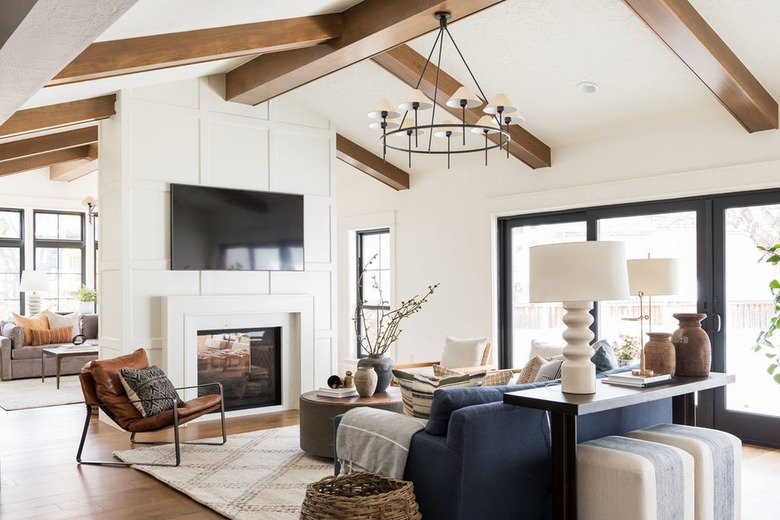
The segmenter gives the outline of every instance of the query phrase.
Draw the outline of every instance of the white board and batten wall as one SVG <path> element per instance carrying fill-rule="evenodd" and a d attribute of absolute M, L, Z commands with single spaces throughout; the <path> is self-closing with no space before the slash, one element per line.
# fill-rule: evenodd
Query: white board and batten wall
<path fill-rule="evenodd" d="M 336 365 L 335 330 L 335 261 L 334 232 L 335 212 L 334 189 L 335 133 L 328 122 L 303 111 L 283 97 L 254 107 L 224 101 L 224 77 L 217 76 L 118 92 L 115 116 L 101 123 L 99 192 L 100 224 L 101 357 L 108 357 L 128 353 L 141 346 L 147 349 L 153 362 L 163 366 L 163 299 L 168 296 L 261 295 L 311 295 L 314 301 L 312 377 L 301 383 L 303 392 L 314 382 L 325 381 Z M 305 271 L 292 272 L 242 271 L 170 271 L 169 183 L 176 183 L 300 194 L 304 194 L 305 246 Z"/>

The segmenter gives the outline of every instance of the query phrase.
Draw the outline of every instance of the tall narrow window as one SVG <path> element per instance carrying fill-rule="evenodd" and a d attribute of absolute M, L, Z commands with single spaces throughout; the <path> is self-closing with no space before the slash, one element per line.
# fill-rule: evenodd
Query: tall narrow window
<path fill-rule="evenodd" d="M 21 312 L 20 284 L 21 268 L 23 264 L 23 237 L 22 230 L 23 214 L 21 210 L 2 209 L 0 213 L 0 312 L 4 318 L 13 312 L 17 313 Z"/>
<path fill-rule="evenodd" d="M 43 307 L 64 311 L 76 310 L 77 304 L 76 295 L 81 285 L 85 280 L 85 262 L 84 215 L 80 213 L 67 213 L 34 211 L 34 241 L 35 269 L 48 273 L 50 284 L 49 291 L 43 294 Z"/>
<path fill-rule="evenodd" d="M 362 283 L 357 284 L 357 301 L 364 301 L 363 307 L 366 322 L 362 321 L 358 315 L 354 318 L 358 320 L 357 334 L 359 335 L 356 347 L 358 357 L 363 357 L 367 355 L 360 347 L 360 339 L 366 332 L 366 325 L 369 329 L 378 327 L 382 312 L 390 310 L 391 294 L 391 270 L 390 233 L 389 229 L 357 231 L 357 263 L 357 271 L 356 277 L 359 281 L 362 272 Z"/>

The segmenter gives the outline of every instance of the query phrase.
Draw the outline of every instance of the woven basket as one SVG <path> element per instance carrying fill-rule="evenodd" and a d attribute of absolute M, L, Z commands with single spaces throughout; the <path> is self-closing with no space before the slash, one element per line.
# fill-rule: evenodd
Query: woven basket
<path fill-rule="evenodd" d="M 370 473 L 354 473 L 350 475 L 334 477 L 326 477 L 317 482 L 308 485 L 300 516 L 300 520 L 348 520 L 421 520 L 421 516 L 411 482 L 402 481 Z"/>

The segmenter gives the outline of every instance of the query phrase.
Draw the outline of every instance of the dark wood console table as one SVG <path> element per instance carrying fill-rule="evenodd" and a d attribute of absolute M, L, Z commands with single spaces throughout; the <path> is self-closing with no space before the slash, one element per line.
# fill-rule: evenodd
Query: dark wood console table
<path fill-rule="evenodd" d="M 673 399 L 673 421 L 679 424 L 695 425 L 695 396 L 697 392 L 711 390 L 734 382 L 735 375 L 712 372 L 708 377 L 678 377 L 675 383 L 642 389 L 605 384 L 597 380 L 595 394 L 580 395 L 561 392 L 559 385 L 514 392 L 504 394 L 504 403 L 549 411 L 552 446 L 551 450 L 553 489 L 553 518 L 563 520 L 577 520 L 577 476 L 576 472 L 577 450 L 577 417 L 584 415 L 669 398 Z"/>

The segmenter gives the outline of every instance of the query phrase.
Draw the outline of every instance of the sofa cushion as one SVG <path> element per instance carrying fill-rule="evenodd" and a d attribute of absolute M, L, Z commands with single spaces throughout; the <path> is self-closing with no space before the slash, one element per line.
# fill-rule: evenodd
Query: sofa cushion
<path fill-rule="evenodd" d="M 46 330 L 31 329 L 31 345 L 36 346 L 49 345 L 57 343 L 67 343 L 71 341 L 72 337 L 72 326 L 64 326 L 64 327 Z"/>
<path fill-rule="evenodd" d="M 561 355 L 565 345 L 555 345 L 542 341 L 531 339 L 531 349 L 529 355 L 529 359 L 531 359 L 538 355 L 545 359 L 551 357 Z"/>
<path fill-rule="evenodd" d="M 163 411 L 173 409 L 175 399 L 177 408 L 184 405 L 171 382 L 162 370 L 154 365 L 148 368 L 138 369 L 120 368 L 120 380 L 129 398 L 137 402 L 132 403 L 144 417 L 155 415 Z"/>
<path fill-rule="evenodd" d="M 23 345 L 31 345 L 31 329 L 42 330 L 48 330 L 49 328 L 48 321 L 45 314 L 41 313 L 31 317 L 27 317 L 14 313 L 13 314 L 15 323 L 21 327 L 24 333 Z"/>
<path fill-rule="evenodd" d="M 23 329 L 13 322 L 4 320 L 0 326 L 0 335 L 1 335 L 10 339 L 12 343 L 12 348 L 18 348 L 23 346 L 24 342 L 24 333 Z"/>
<path fill-rule="evenodd" d="M 393 374 L 401 390 L 404 414 L 420 418 L 428 418 L 433 397 L 436 390 L 477 386 L 481 385 L 486 374 L 486 370 L 469 374 L 462 374 L 438 378 L 431 378 L 420 375 L 399 370 L 393 370 Z"/>
<path fill-rule="evenodd" d="M 447 336 L 440 362 L 441 366 L 450 368 L 463 367 L 470 367 L 480 365 L 484 356 L 484 352 L 488 342 L 488 338 L 464 339 L 460 339 Z"/>
<path fill-rule="evenodd" d="M 42 312 L 46 315 L 50 329 L 56 329 L 64 327 L 71 327 L 72 332 L 67 341 L 80 332 L 79 315 L 77 312 L 62 315 L 48 310 Z"/>
<path fill-rule="evenodd" d="M 600 340 L 592 345 L 595 352 L 591 359 L 591 360 L 596 366 L 597 373 L 604 372 L 619 367 L 619 363 L 613 349 L 606 340 Z"/>
<path fill-rule="evenodd" d="M 547 364 L 547 360 L 541 356 L 537 355 L 528 361 L 521 371 L 515 384 L 524 384 L 534 382 L 537 374 L 542 365 Z"/>
<path fill-rule="evenodd" d="M 86 339 L 98 339 L 98 314 L 84 314 L 80 316 L 81 326 L 81 333 L 85 335 Z"/>

